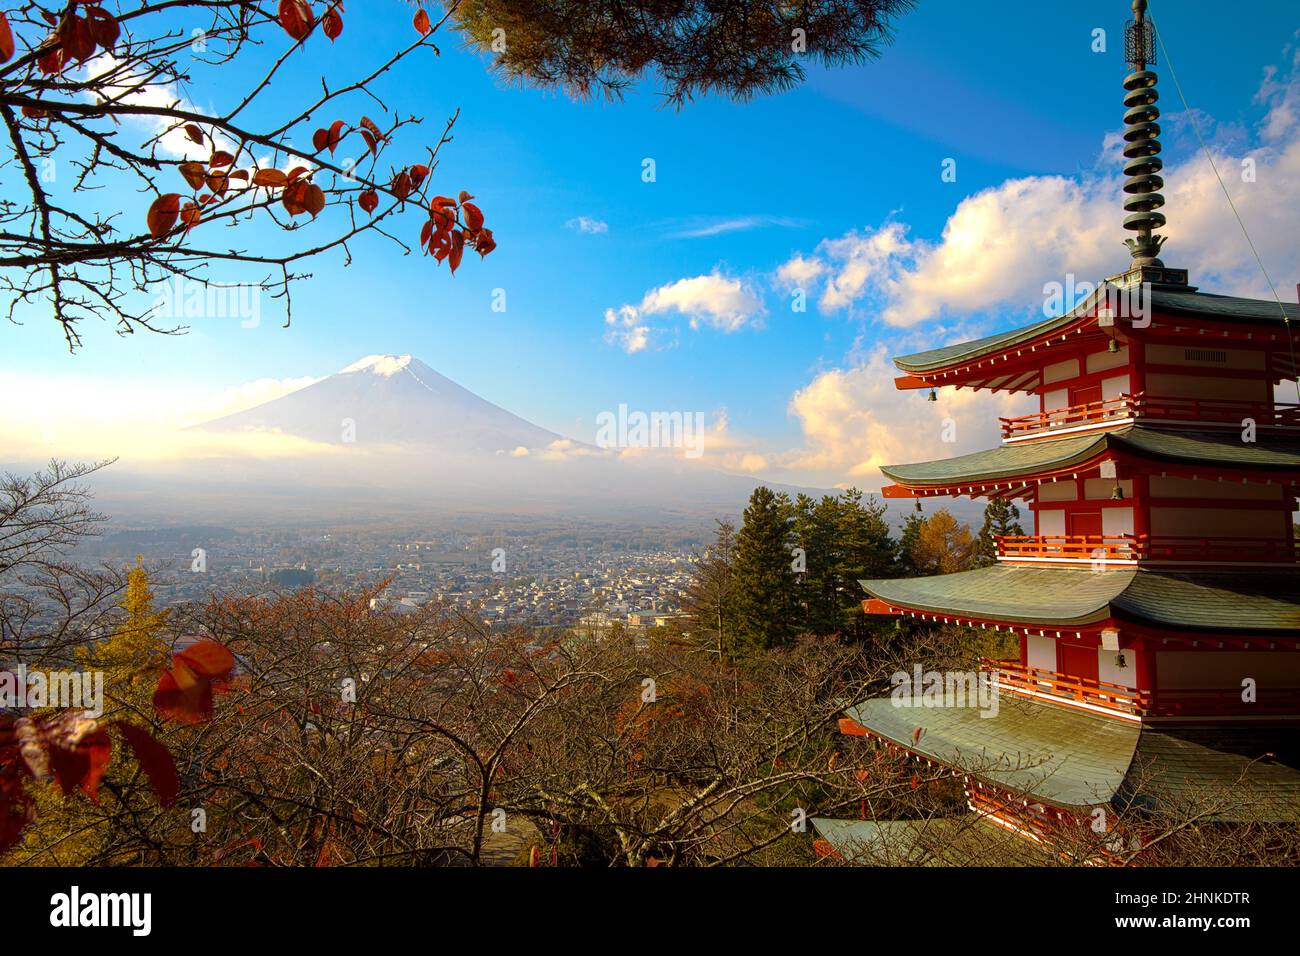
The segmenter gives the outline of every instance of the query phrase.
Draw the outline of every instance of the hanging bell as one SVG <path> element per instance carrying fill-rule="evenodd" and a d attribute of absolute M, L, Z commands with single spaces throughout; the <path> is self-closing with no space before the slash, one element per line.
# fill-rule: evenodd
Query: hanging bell
<path fill-rule="evenodd" d="M 928 402 L 937 402 L 937 394 L 934 388 L 932 387 L 929 393 L 928 398 Z"/>
<path fill-rule="evenodd" d="M 1121 350 L 1117 339 L 1111 338 L 1108 343 L 1107 349 L 1109 353 L 1117 353 Z"/>
<path fill-rule="evenodd" d="M 915 505 L 915 510 L 918 514 L 922 512 L 922 506 L 921 501 L 917 498 Z"/>
<path fill-rule="evenodd" d="M 1124 500 L 1124 495 L 1122 487 L 1117 483 L 1112 492 L 1111 497 L 1112 500 Z"/>

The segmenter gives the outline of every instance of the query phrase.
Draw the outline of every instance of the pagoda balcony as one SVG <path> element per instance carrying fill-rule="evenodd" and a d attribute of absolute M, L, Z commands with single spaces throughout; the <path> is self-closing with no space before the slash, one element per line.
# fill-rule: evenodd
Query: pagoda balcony
<path fill-rule="evenodd" d="M 1006 562 L 1134 564 L 1139 563 L 1204 564 L 1294 564 L 1297 559 L 1295 541 L 1288 539 L 1264 539 L 1219 537 L 1124 535 L 1044 535 L 996 536 L 998 559 Z"/>
<path fill-rule="evenodd" d="M 1211 399 L 1153 397 L 1140 392 L 1134 396 L 1126 393 L 1113 398 L 1016 417 L 1000 419 L 1003 441 L 1015 441 L 1036 436 L 1091 430 L 1143 420 L 1197 425 L 1238 426 L 1247 418 L 1254 420 L 1258 427 L 1300 428 L 1300 404 Z"/>
<path fill-rule="evenodd" d="M 1025 665 L 1017 660 L 994 660 L 981 658 L 981 666 L 992 675 L 999 689 L 1056 703 L 1127 719 L 1146 717 L 1186 717 L 1246 715 L 1265 717 L 1300 713 L 1300 687 L 1269 687 L 1260 691 L 1258 699 L 1250 704 L 1242 701 L 1240 688 L 1217 689 L 1183 688 L 1148 691 L 1095 679 L 1089 679 Z"/>
<path fill-rule="evenodd" d="M 993 675 L 996 684 L 1000 689 L 1029 696 L 1051 700 L 1066 705 L 1132 718 L 1151 713 L 1152 701 L 1149 695 L 1134 688 L 1099 680 L 1089 679 L 1024 665 L 1017 660 L 994 660 L 982 658 L 981 665 Z"/>

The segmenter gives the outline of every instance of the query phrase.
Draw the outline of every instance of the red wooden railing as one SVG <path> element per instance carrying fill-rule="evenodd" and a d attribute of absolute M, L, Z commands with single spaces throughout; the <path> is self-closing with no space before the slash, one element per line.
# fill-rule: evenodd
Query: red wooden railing
<path fill-rule="evenodd" d="M 1212 689 L 1199 688 L 1142 690 L 1101 680 L 1089 679 L 1024 665 L 1017 660 L 996 660 L 981 658 L 983 668 L 992 673 L 1000 686 L 1012 691 L 1030 692 L 1127 714 L 1142 716 L 1199 716 L 1232 714 L 1265 716 L 1300 715 L 1300 687 L 1259 687 L 1252 702 L 1243 701 L 1240 688 Z"/>
<path fill-rule="evenodd" d="M 1003 439 L 1076 426 L 1103 424 L 1109 421 L 1136 418 L 1238 424 L 1249 417 L 1259 426 L 1300 426 L 1300 404 L 1189 398 L 1162 398 L 1139 393 L 1135 395 L 1124 393 L 1118 397 L 1016 417 L 1000 419 Z"/>
<path fill-rule="evenodd" d="M 1294 563 L 1297 558 L 1295 543 L 1289 539 L 1264 539 L 1223 537 L 1126 535 L 1079 535 L 997 536 L 998 558 L 1010 561 L 1020 560 L 1105 561 L 1123 560 L 1222 563 Z"/>
<path fill-rule="evenodd" d="M 1151 701 L 1146 695 L 1134 688 L 1099 680 L 1093 680 L 1028 666 L 1014 660 L 1004 661 L 981 659 L 982 665 L 996 676 L 997 683 L 1009 689 L 1044 694 L 1128 714 L 1146 713 Z"/>

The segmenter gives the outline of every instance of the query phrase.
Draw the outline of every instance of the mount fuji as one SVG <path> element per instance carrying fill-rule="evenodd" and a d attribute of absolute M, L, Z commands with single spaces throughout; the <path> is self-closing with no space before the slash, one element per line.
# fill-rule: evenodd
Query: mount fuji
<path fill-rule="evenodd" d="M 640 526 L 667 521 L 697 524 L 702 519 L 739 514 L 760 478 L 724 472 L 706 460 L 691 460 L 676 448 L 631 453 L 579 442 L 539 426 L 472 393 L 410 355 L 371 355 L 300 389 L 248 409 L 189 427 L 197 451 L 168 462 L 121 461 L 98 482 L 102 502 L 115 515 L 191 522 L 195 520 L 325 523 L 341 520 L 418 520 L 421 516 L 512 515 L 569 522 L 597 521 Z M 778 490 L 822 492 L 767 483 Z M 220 439 L 211 447 L 201 441 L 206 435 Z"/>
<path fill-rule="evenodd" d="M 199 430 L 218 432 L 275 432 L 329 444 L 344 442 L 361 446 L 389 445 L 436 450 L 458 454 L 482 454 L 547 448 L 564 437 L 538 426 L 470 392 L 412 356 L 372 355 L 308 386 L 256 407 L 195 426 Z"/>

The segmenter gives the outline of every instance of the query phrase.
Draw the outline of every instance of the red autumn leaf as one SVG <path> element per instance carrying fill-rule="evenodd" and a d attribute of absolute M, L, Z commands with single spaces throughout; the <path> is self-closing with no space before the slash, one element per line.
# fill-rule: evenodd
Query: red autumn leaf
<path fill-rule="evenodd" d="M 471 232 L 477 232 L 482 228 L 484 220 L 483 212 L 474 204 L 469 202 L 464 202 L 461 207 L 466 225 Z"/>
<path fill-rule="evenodd" d="M 74 14 L 67 14 L 57 33 L 64 52 L 63 65 L 74 59 L 79 63 L 83 63 L 94 54 L 95 44 L 88 20 Z"/>
<path fill-rule="evenodd" d="M 383 142 L 385 138 L 378 126 L 368 117 L 363 116 L 360 121 L 361 131 L 370 151 L 375 152 L 377 143 Z"/>
<path fill-rule="evenodd" d="M 399 200 L 403 200 L 409 195 L 412 190 L 412 182 L 409 174 L 405 169 L 394 176 L 390 187 L 393 193 Z"/>
<path fill-rule="evenodd" d="M 313 134 L 313 145 L 315 152 L 319 152 L 327 147 L 328 143 L 328 131 L 323 128 L 318 128 Z"/>
<path fill-rule="evenodd" d="M 67 711 L 57 717 L 37 724 L 33 721 L 31 743 L 43 753 L 37 759 L 43 758 L 45 766 L 66 796 L 79 788 L 93 801 L 97 801 L 98 786 L 111 756 L 111 740 L 105 730 L 83 712 Z M 26 759 L 30 767 L 32 761 L 30 757 Z"/>
<path fill-rule="evenodd" d="M 223 645 L 213 641 L 198 641 L 176 655 L 175 660 L 183 661 L 195 672 L 211 679 L 227 679 L 237 663 L 231 652 Z"/>
<path fill-rule="evenodd" d="M 8 61 L 15 54 L 15 41 L 8 21 L 4 13 L 0 11 L 0 64 Z M 0 828 L 3 828 L 3 821 L 0 821 Z"/>
<path fill-rule="evenodd" d="M 99 6 L 91 6 L 86 9 L 91 35 L 95 43 L 106 51 L 112 49 L 120 35 L 120 26 L 115 17 Z"/>
<path fill-rule="evenodd" d="M 411 177 L 413 188 L 418 189 L 420 185 L 428 175 L 430 171 L 426 165 L 420 164 L 415 164 L 408 169 Z"/>
<path fill-rule="evenodd" d="M 342 138 L 342 133 L 345 123 L 341 120 L 336 120 L 330 127 L 327 134 L 327 143 L 330 153 L 334 153 Z"/>
<path fill-rule="evenodd" d="M 228 185 L 227 177 L 225 173 L 220 171 L 211 171 L 206 178 L 206 183 L 209 189 L 216 195 L 223 195 L 227 189 Z"/>
<path fill-rule="evenodd" d="M 211 157 L 209 163 L 212 168 L 220 168 L 234 164 L 234 156 L 226 151 L 220 150 L 214 152 Z"/>
<path fill-rule="evenodd" d="M 295 40 L 300 42 L 310 35 L 315 23 L 311 9 L 306 0 L 280 0 L 278 11 L 278 19 L 283 29 Z"/>
<path fill-rule="evenodd" d="M 188 162 L 180 165 L 178 170 L 192 189 L 198 189 L 202 187 L 206 180 L 206 171 L 201 163 L 193 162 Z"/>
<path fill-rule="evenodd" d="M 161 675 L 153 697 L 153 704 L 156 712 L 161 718 L 187 724 L 196 724 L 205 722 L 211 718 L 213 711 L 213 698 L 211 682 L 206 678 L 196 674 L 188 666 L 178 661 L 172 668 Z"/>
<path fill-rule="evenodd" d="M 475 197 L 463 190 L 458 193 L 458 203 L 464 203 L 473 199 Z"/>
<path fill-rule="evenodd" d="M 62 60 L 63 52 L 59 47 L 55 47 L 42 54 L 38 59 L 38 67 L 45 75 L 51 75 L 59 72 L 62 66 Z"/>
<path fill-rule="evenodd" d="M 426 256 L 429 252 L 432 238 L 433 226 L 432 220 L 428 220 L 424 224 L 421 231 L 420 242 L 421 247 L 425 248 Z"/>
<path fill-rule="evenodd" d="M 337 8 L 331 7 L 322 18 L 322 27 L 324 33 L 332 43 L 343 31 L 343 21 L 341 16 L 338 12 Z"/>
<path fill-rule="evenodd" d="M 432 28 L 429 16 L 425 9 L 421 7 L 414 16 L 413 23 L 414 27 L 420 35 L 426 36 L 431 32 Z"/>
<path fill-rule="evenodd" d="M 179 194 L 173 193 L 160 195 L 152 204 L 147 215 L 147 224 L 151 234 L 155 238 L 159 238 L 169 233 L 174 226 L 179 213 Z"/>
<path fill-rule="evenodd" d="M 183 723 L 196 724 L 209 720 L 213 712 L 213 693 L 222 689 L 234 666 L 234 658 L 224 646 L 208 641 L 200 641 L 173 657 L 172 667 L 161 675 L 153 700 L 155 710 L 161 717 Z"/>
<path fill-rule="evenodd" d="M 464 246 L 464 234 L 459 230 L 452 230 L 451 235 L 451 245 L 448 260 L 451 272 L 454 273 L 459 266 L 463 256 Z M 513 684 L 514 674 L 508 670 L 506 672 L 509 676 Z"/>
<path fill-rule="evenodd" d="M 247 183 L 250 178 L 249 172 L 246 170 L 234 170 L 229 173 L 227 178 L 241 181 Z"/>
<path fill-rule="evenodd" d="M 497 247 L 491 229 L 482 229 L 475 238 L 475 248 L 479 253 L 481 257 L 485 257 Z"/>
<path fill-rule="evenodd" d="M 314 218 L 323 210 L 326 202 L 323 190 L 318 186 L 313 183 L 304 183 L 307 187 L 305 202 L 305 208 L 311 215 Z"/>
<path fill-rule="evenodd" d="M 30 106 L 23 106 L 21 111 L 23 116 L 36 119 L 44 118 L 49 115 L 47 111 L 41 108 Z"/>
<path fill-rule="evenodd" d="M 162 806 L 167 807 L 175 803 L 179 790 L 179 781 L 174 761 L 168 749 L 146 730 L 124 721 L 115 721 L 114 725 L 130 747 L 140 766 L 147 776 Z"/>
<path fill-rule="evenodd" d="M 258 169 L 252 179 L 253 185 L 274 188 L 282 188 L 288 185 L 288 178 L 284 172 L 278 169 L 270 168 Z"/>
<path fill-rule="evenodd" d="M 297 216 L 306 211 L 306 190 L 309 183 L 303 179 L 289 185 L 283 192 L 281 201 L 286 211 L 291 216 Z"/>
<path fill-rule="evenodd" d="M 303 166 L 296 166 L 289 171 L 287 175 L 288 182 L 293 182 L 302 176 L 308 174 L 309 170 Z"/>
<path fill-rule="evenodd" d="M 187 124 L 184 128 L 188 138 L 197 144 L 202 145 L 204 142 L 204 137 L 200 128 L 194 124 Z"/>
<path fill-rule="evenodd" d="M 378 198 L 375 190 L 366 190 L 359 195 L 358 202 L 361 208 L 369 214 L 373 214 L 378 205 Z"/>
<path fill-rule="evenodd" d="M 180 212 L 180 221 L 184 225 L 187 232 L 196 226 L 201 220 L 201 214 L 200 207 L 192 201 L 184 205 Z"/>

